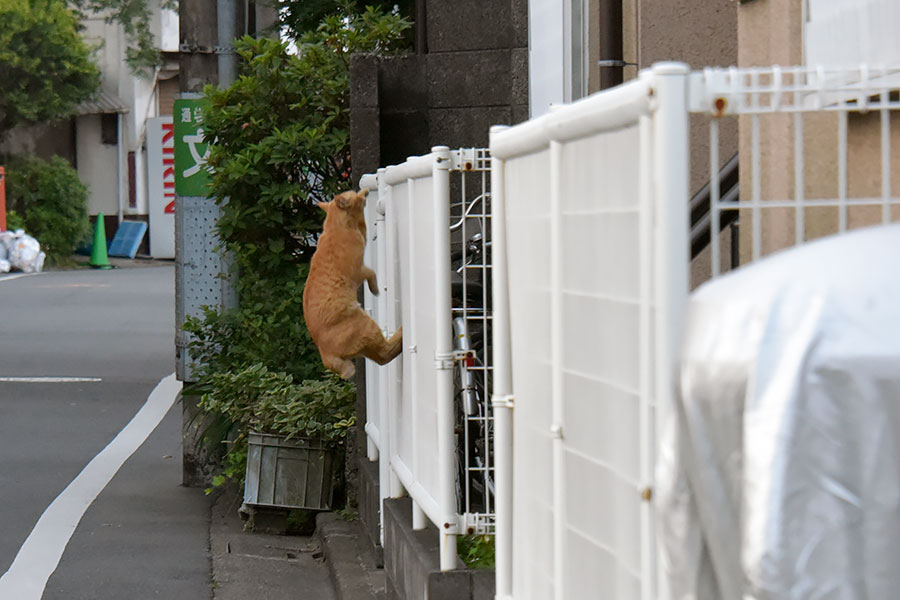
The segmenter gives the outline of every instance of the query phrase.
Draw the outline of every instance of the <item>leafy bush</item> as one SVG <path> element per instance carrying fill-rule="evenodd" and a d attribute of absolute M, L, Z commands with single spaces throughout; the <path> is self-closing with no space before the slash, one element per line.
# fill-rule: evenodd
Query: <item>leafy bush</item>
<path fill-rule="evenodd" d="M 32 156 L 16 157 L 7 168 L 7 205 L 20 219 L 24 229 L 39 241 L 51 264 L 66 260 L 73 254 L 77 245 L 83 241 L 90 231 L 87 209 L 88 190 L 69 163 L 60 157 L 53 157 L 48 161 Z"/>
<path fill-rule="evenodd" d="M 316 438 L 332 444 L 342 441 L 355 422 L 354 410 L 355 390 L 353 385 L 334 376 L 316 380 L 307 380 L 296 383 L 290 375 L 269 371 L 263 364 L 255 364 L 235 373 L 219 373 L 210 378 L 210 390 L 201 397 L 200 405 L 204 410 L 225 415 L 242 430 L 279 435 L 289 438 L 300 437 Z"/>
<path fill-rule="evenodd" d="M 316 29 L 323 19 L 334 12 L 335 4 L 334 0 L 276 0 L 276 4 L 279 8 L 280 18 L 289 36 L 298 40 L 304 33 Z M 345 10 L 353 7 L 355 12 L 361 13 L 369 6 L 396 14 L 410 15 L 414 8 L 414 0 L 351 0 L 343 5 Z"/>
<path fill-rule="evenodd" d="M 276 281 L 262 279 L 254 272 L 246 272 L 240 281 L 244 291 L 244 301 L 238 308 L 220 311 L 207 308 L 203 319 L 188 318 L 184 330 L 194 336 L 190 346 L 191 355 L 198 361 L 199 386 L 208 385 L 208 377 L 218 373 L 237 372 L 254 363 L 262 363 L 270 370 L 292 376 L 295 380 L 314 379 L 322 376 L 325 372 L 302 318 L 302 292 L 309 265 L 299 265 L 294 268 L 293 274 Z"/>
<path fill-rule="evenodd" d="M 466 566 L 473 569 L 487 569 L 495 567 L 495 535 L 486 535 L 471 534 L 457 536 L 457 551 Z"/>
<path fill-rule="evenodd" d="M 7 213 L 7 230 L 14 231 L 18 229 L 25 229 L 25 223 L 23 219 L 14 210 L 9 210 Z"/>
<path fill-rule="evenodd" d="M 299 54 L 292 54 L 281 40 L 244 38 L 235 44 L 242 63 L 240 77 L 226 90 L 208 87 L 203 129 L 210 144 L 211 194 L 222 209 L 216 226 L 220 239 L 236 261 L 239 309 L 207 310 L 202 319 L 189 319 L 184 329 L 193 336 L 191 355 L 198 363 L 198 382 L 190 393 L 201 395 L 200 409 L 219 418 L 214 428 L 218 439 L 231 445 L 225 458 L 226 472 L 215 481 L 221 483 L 237 470 L 247 431 L 321 437 L 339 446 L 354 423 L 354 385 L 327 376 L 302 316 L 302 291 L 324 214 L 314 203 L 347 188 L 349 179 L 349 61 L 352 52 L 393 52 L 406 44 L 403 34 L 411 24 L 400 16 L 369 8 L 359 14 L 351 1 L 344 0 L 319 27 L 298 39 Z"/>

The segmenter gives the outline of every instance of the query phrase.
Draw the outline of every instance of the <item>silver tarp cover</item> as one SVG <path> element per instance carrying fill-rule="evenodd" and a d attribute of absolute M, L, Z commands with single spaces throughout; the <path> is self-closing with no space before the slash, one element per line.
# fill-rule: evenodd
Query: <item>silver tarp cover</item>
<path fill-rule="evenodd" d="M 664 567 L 671 597 L 678 600 L 847 599 L 900 599 L 900 226 L 883 226 L 813 242 L 779 254 L 701 287 L 690 299 L 672 422 L 663 442 L 657 469 Z"/>

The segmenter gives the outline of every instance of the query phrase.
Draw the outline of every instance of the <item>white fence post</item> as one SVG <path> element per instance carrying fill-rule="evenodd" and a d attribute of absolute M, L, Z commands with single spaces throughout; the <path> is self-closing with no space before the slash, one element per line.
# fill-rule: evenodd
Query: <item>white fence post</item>
<path fill-rule="evenodd" d="M 505 186 L 504 160 L 492 157 L 491 170 L 491 208 L 492 269 L 493 333 L 494 373 L 492 405 L 494 412 L 495 516 L 495 548 L 496 600 L 506 600 L 512 597 L 512 510 L 513 446 L 512 413 L 514 406 L 510 357 L 509 318 L 509 302 L 507 280 Z M 491 136 L 508 128 L 504 126 L 491 127 Z"/>
<path fill-rule="evenodd" d="M 657 104 L 653 116 L 653 161 L 655 209 L 656 217 L 654 237 L 655 247 L 655 285 L 657 316 L 656 333 L 656 432 L 664 431 L 671 417 L 672 388 L 679 345 L 682 337 L 683 317 L 689 289 L 689 163 L 687 81 L 689 69 L 686 65 L 677 63 L 663 63 L 653 67 L 653 86 Z M 667 587 L 661 569 L 656 567 L 658 598 L 668 598 Z"/>
<path fill-rule="evenodd" d="M 438 463 L 440 477 L 439 500 L 442 522 L 438 524 L 440 531 L 440 562 L 442 571 L 454 569 L 457 565 L 456 539 L 458 524 L 455 490 L 453 375 L 453 350 L 451 324 L 450 255 L 449 204 L 450 199 L 449 172 L 452 165 L 449 148 L 445 146 L 432 147 L 434 159 L 433 165 L 435 313 L 436 322 L 435 353 L 436 383 L 437 387 Z"/>
<path fill-rule="evenodd" d="M 564 400 L 565 387 L 563 371 L 564 334 L 563 311 L 563 275 L 562 176 L 562 146 L 560 142 L 551 139 L 549 152 L 550 158 L 550 345 L 551 371 L 551 418 L 550 435 L 552 439 L 553 489 L 553 551 L 554 597 L 558 600 L 566 600 L 565 576 L 566 560 L 566 507 L 566 468 L 564 434 L 564 421 L 565 417 Z"/>
<path fill-rule="evenodd" d="M 380 491 L 382 504 L 380 508 L 383 514 L 383 501 L 387 498 L 399 498 L 404 492 L 398 476 L 390 466 L 395 453 L 394 444 L 395 433 L 392 425 L 396 423 L 396 404 L 401 393 L 397 371 L 400 367 L 396 360 L 388 364 L 383 388 L 384 394 L 381 403 L 382 420 L 385 425 L 383 457 L 380 463 Z M 379 202 L 383 203 L 385 215 L 385 243 L 384 261 L 389 297 L 385 297 L 385 317 L 388 330 L 395 331 L 399 324 L 396 299 L 398 287 L 397 265 L 397 227 L 390 185 L 386 182 L 386 169 L 378 169 L 379 195 Z"/>

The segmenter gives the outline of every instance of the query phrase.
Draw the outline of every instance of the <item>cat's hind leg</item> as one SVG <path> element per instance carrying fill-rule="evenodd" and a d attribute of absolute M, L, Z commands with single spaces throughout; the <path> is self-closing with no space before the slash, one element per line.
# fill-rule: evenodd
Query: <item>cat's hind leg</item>
<path fill-rule="evenodd" d="M 389 339 L 385 339 L 381 334 L 380 329 L 378 332 L 378 338 L 371 341 L 363 350 L 361 354 L 381 365 L 387 364 L 402 352 L 402 328 L 399 328 Z"/>
<path fill-rule="evenodd" d="M 337 374 L 344 379 L 347 380 L 351 379 L 354 375 L 356 371 L 354 363 L 350 360 L 344 359 L 336 356 L 323 354 L 322 359 L 323 363 L 327 369 Z"/>

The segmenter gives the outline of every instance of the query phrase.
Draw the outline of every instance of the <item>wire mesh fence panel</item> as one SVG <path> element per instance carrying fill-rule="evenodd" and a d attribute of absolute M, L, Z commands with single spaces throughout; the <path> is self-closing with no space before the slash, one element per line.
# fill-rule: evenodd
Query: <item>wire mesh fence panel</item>
<path fill-rule="evenodd" d="M 413 527 L 423 529 L 427 517 L 440 531 L 441 569 L 456 568 L 455 535 L 467 531 L 485 533 L 492 531 L 492 429 L 489 403 L 491 362 L 488 346 L 490 337 L 490 308 L 489 161 L 486 150 L 453 151 L 438 146 L 431 154 L 380 170 L 376 176 L 364 176 L 363 181 L 378 187 L 377 201 L 368 218 L 375 220 L 375 242 L 369 255 L 377 261 L 388 291 L 383 298 L 366 297 L 367 306 L 384 318 L 386 333 L 403 326 L 403 355 L 367 380 L 367 405 L 376 412 L 365 428 L 379 444 L 381 498 L 408 492 L 414 502 Z M 456 345 L 451 331 L 457 331 Z"/>
<path fill-rule="evenodd" d="M 449 223 L 451 235 L 451 285 L 454 344 L 454 405 L 457 458 L 457 489 L 458 507 L 465 523 L 466 533 L 493 533 L 494 492 L 493 431 L 493 412 L 490 405 L 492 364 L 491 341 L 491 296 L 490 169 L 488 152 L 483 148 L 454 151 L 450 182 L 451 192 Z"/>
<path fill-rule="evenodd" d="M 710 165 L 723 144 L 720 130 L 726 121 L 737 120 L 739 127 L 739 195 L 727 194 L 718 171 L 710 167 L 711 192 L 708 207 L 713 231 L 726 221 L 739 223 L 740 236 L 735 240 L 735 265 L 745 264 L 792 245 L 855 228 L 894 221 L 900 216 L 900 199 L 894 194 L 900 184 L 900 137 L 894 134 L 900 103 L 896 90 L 900 81 L 900 68 L 859 66 L 855 68 L 775 67 L 744 69 L 709 69 L 691 75 L 691 111 L 713 116 L 709 123 Z M 723 255 L 720 238 L 714 235 L 710 243 L 713 257 Z M 721 274 L 720 261 L 713 259 L 711 277 Z"/>

